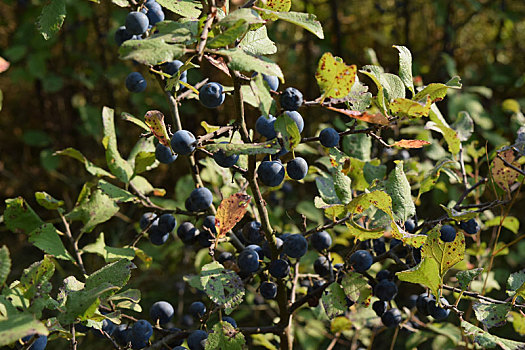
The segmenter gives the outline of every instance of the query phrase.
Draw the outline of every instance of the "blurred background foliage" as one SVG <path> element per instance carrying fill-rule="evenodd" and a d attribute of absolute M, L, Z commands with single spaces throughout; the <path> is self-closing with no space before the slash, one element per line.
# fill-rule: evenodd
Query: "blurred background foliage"
<path fill-rule="evenodd" d="M 122 24 L 129 9 L 121 8 L 106 0 L 97 3 L 84 0 L 67 0 L 67 19 L 58 35 L 47 42 L 37 31 L 35 23 L 46 1 L 36 0 L 1 0 L 0 5 L 0 55 L 11 63 L 10 69 L 0 75 L 0 88 L 3 93 L 3 105 L 0 116 L 0 204 L 8 197 L 22 196 L 34 204 L 34 191 L 45 191 L 65 201 L 68 208 L 72 208 L 83 184 L 91 178 L 80 162 L 67 158 L 54 156 L 55 151 L 69 147 L 79 149 L 93 163 L 104 166 L 105 158 L 101 142 L 102 135 L 101 114 L 103 105 L 114 108 L 117 116 L 123 111 L 142 117 L 147 110 L 158 109 L 167 113 L 168 107 L 163 93 L 153 77 L 141 66 L 118 60 L 118 48 L 113 39 L 115 30 Z M 299 88 L 308 100 L 317 99 L 319 92 L 314 76 L 318 60 L 324 52 L 330 52 L 359 67 L 368 64 L 379 64 L 392 73 L 398 71 L 398 53 L 391 45 L 405 45 L 412 51 L 415 77 L 423 83 L 445 82 L 455 75 L 462 77 L 463 90 L 450 94 L 439 106 L 448 121 L 453 122 L 460 111 L 467 110 L 476 123 L 473 139 L 479 140 L 477 150 L 482 150 L 487 142 L 489 151 L 514 139 L 517 128 L 525 123 L 520 109 L 525 103 L 525 1 L 434 0 L 387 0 L 377 1 L 309 0 L 293 2 L 292 10 L 315 13 L 323 26 L 326 40 L 320 40 L 302 29 L 283 22 L 277 22 L 269 26 L 269 36 L 278 44 L 278 53 L 271 58 L 279 63 L 287 80 L 285 85 Z M 145 309 L 160 297 L 169 295 L 179 303 L 179 311 L 190 302 L 177 297 L 184 294 L 183 273 L 203 265 L 208 257 L 205 250 L 198 253 L 196 258 L 185 253 L 180 239 L 165 249 L 146 244 L 141 247 L 154 258 L 150 274 L 134 274 L 133 284 L 139 286 L 145 297 Z M 182 204 L 192 185 L 185 162 L 179 166 L 161 166 L 147 175 L 153 186 L 167 189 L 167 196 Z M 220 109 L 204 110 L 193 99 L 180 107 L 184 128 L 204 135 L 201 120 L 213 125 L 223 125 L 232 119 L 233 102 L 229 98 Z M 293 185 L 294 192 L 273 194 L 271 210 L 272 217 L 279 217 L 289 209 L 297 208 L 309 214 L 308 219 L 315 223 L 324 220 L 321 212 L 313 210 L 312 191 Z M 122 209 L 118 216 L 104 225 L 107 245 L 117 246 L 135 235 L 141 210 L 131 205 Z M 17 258 L 11 277 L 18 276 L 23 268 L 40 258 L 41 252 L 27 243 L 22 235 L 5 235 L 6 229 L 1 227 L 0 245 L 8 241 L 11 255 Z M 303 110 L 306 125 L 303 136 L 314 136 L 324 122 L 341 128 L 349 120 L 318 108 Z M 436 207 L 458 197 L 458 193 L 439 186 L 418 207 L 418 214 L 425 218 L 437 217 Z M 126 156 L 137 141 L 141 130 L 117 118 L 120 152 Z M 203 60 L 202 69 L 189 71 L 188 81 L 194 84 L 206 77 L 231 85 L 226 76 Z M 141 71 L 148 81 L 146 93 L 130 94 L 123 85 L 126 75 L 132 70 Z M 505 282 L 504 269 L 510 265 L 514 271 L 523 265 L 524 243 L 515 246 L 495 272 Z M 314 349 L 323 341 L 319 336 L 323 331 L 321 326 L 297 331 L 298 340 Z M 236 314 L 238 318 L 258 319 L 261 311 L 269 318 L 267 308 L 243 304 Z M 156 285 L 167 272 L 173 277 L 160 291 Z M 258 113 L 250 107 L 247 126 L 253 127 Z M 513 211 L 518 218 L 524 207 L 523 201 L 517 201 Z M 298 321 L 312 317 L 303 309 L 298 316 Z M 298 204 L 301 193 L 311 193 Z M 176 19 L 175 15 L 166 11 L 167 19 Z M 364 84 L 374 85 L 361 74 Z M 94 240 L 97 235 L 91 235 L 84 244 Z M 178 262 L 168 267 L 163 261 Z M 217 175 L 210 170 L 208 180 Z M 384 154 L 376 149 L 373 156 Z M 417 156 L 419 151 L 411 151 L 411 155 Z M 42 218 L 50 214 L 40 211 Z"/>

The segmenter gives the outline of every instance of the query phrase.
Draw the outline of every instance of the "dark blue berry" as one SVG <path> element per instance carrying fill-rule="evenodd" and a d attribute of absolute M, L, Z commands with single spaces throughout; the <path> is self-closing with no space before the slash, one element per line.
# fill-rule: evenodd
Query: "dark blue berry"
<path fill-rule="evenodd" d="M 352 254 L 350 258 L 350 262 L 356 272 L 364 272 L 368 270 L 371 266 L 373 262 L 373 258 L 372 256 L 368 251 L 364 250 L 357 250 Z"/>
<path fill-rule="evenodd" d="M 335 129 L 331 128 L 325 128 L 320 132 L 319 139 L 321 144 L 325 147 L 329 148 L 337 146 L 339 143 L 340 137 L 338 133 Z"/>
<path fill-rule="evenodd" d="M 315 232 L 310 238 L 310 242 L 314 249 L 321 251 L 330 247 L 332 243 L 332 239 L 329 233 L 325 231 L 321 231 L 319 232 Z"/>
<path fill-rule="evenodd" d="M 290 111 L 294 111 L 298 109 L 302 105 L 303 101 L 303 96 L 301 92 L 297 89 L 292 87 L 288 87 L 290 88 L 285 89 L 280 98 L 281 107 L 285 110 Z"/>
<path fill-rule="evenodd" d="M 287 163 L 286 171 L 287 171 L 289 177 L 295 180 L 301 180 L 307 175 L 308 171 L 308 165 L 305 159 L 301 157 L 297 157 Z"/>

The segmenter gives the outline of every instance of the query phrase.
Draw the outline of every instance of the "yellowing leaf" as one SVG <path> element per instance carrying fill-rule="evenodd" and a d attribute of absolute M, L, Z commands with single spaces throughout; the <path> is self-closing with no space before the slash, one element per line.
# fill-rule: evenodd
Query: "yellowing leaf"
<path fill-rule="evenodd" d="M 343 98 L 349 94 L 354 83 L 357 69 L 355 65 L 346 65 L 341 58 L 335 57 L 330 53 L 324 53 L 318 64 L 316 75 L 315 75 L 319 86 L 323 93 L 322 99 L 327 98 Z"/>
<path fill-rule="evenodd" d="M 422 148 L 422 147 L 430 144 L 430 142 L 422 140 L 409 140 L 403 139 L 399 141 L 398 141 L 390 146 L 394 146 L 402 148 Z"/>
<path fill-rule="evenodd" d="M 440 282 L 439 270 L 439 266 L 434 259 L 428 258 L 424 258 L 421 263 L 414 267 L 414 268 L 396 273 L 396 276 L 402 281 L 421 284 L 427 287 L 431 290 L 434 295 L 438 295 L 438 290 Z"/>
<path fill-rule="evenodd" d="M 324 108 L 343 114 L 349 117 L 369 123 L 377 124 L 382 125 L 389 125 L 389 120 L 381 113 L 377 113 L 371 114 L 366 112 L 362 112 L 349 110 L 340 109 L 333 107 L 328 106 Z"/>
<path fill-rule="evenodd" d="M 170 142 L 170 138 L 168 135 L 164 121 L 164 115 L 160 111 L 156 110 L 151 110 L 146 113 L 144 117 L 145 122 L 149 127 L 154 136 L 158 139 L 160 143 L 167 147 L 171 148 Z"/>
<path fill-rule="evenodd" d="M 421 102 L 419 102 L 404 98 L 395 98 L 389 105 L 391 113 L 404 117 L 419 118 L 419 117 L 428 116 L 432 102 L 430 96 L 427 95 L 426 99 Z"/>
<path fill-rule="evenodd" d="M 241 193 L 236 193 L 225 199 L 223 199 L 217 210 L 215 226 L 218 233 L 218 238 L 224 237 L 228 231 L 229 231 L 242 219 L 246 212 L 248 204 L 250 203 L 251 198 L 249 195 Z"/>
<path fill-rule="evenodd" d="M 506 166 L 502 160 L 498 156 L 492 161 L 491 173 L 497 185 L 508 193 L 510 193 L 510 186 L 516 182 L 519 173 L 511 168 Z M 499 153 L 499 156 L 504 159 L 509 163 L 519 168 L 522 168 L 518 163 L 514 162 L 514 157 L 513 150 L 510 149 Z"/>
<path fill-rule="evenodd" d="M 286 12 L 290 10 L 292 1 L 290 0 L 267 0 L 265 5 L 263 6 L 264 8 L 279 12 Z"/>
<path fill-rule="evenodd" d="M 452 242 L 445 242 L 440 239 L 440 233 L 441 225 L 436 225 L 428 235 L 426 242 L 423 246 L 422 251 L 422 257 L 427 258 L 433 258 L 437 263 L 439 267 L 439 271 L 441 278 L 444 276 L 447 271 L 464 258 L 465 246 L 465 240 L 463 232 L 459 231 L 457 232 L 455 240 Z"/>

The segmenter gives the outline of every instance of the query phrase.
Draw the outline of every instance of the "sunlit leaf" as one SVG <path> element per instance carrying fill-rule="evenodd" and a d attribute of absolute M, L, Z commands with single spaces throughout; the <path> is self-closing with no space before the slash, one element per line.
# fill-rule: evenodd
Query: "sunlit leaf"
<path fill-rule="evenodd" d="M 229 231 L 243 218 L 246 213 L 251 197 L 244 193 L 236 193 L 222 200 L 217 210 L 215 217 L 215 222 L 218 238 L 224 237 L 228 231 Z"/>

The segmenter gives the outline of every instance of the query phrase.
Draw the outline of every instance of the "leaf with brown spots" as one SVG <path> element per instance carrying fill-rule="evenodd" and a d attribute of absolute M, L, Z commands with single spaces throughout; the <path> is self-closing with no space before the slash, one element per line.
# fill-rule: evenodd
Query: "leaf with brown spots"
<path fill-rule="evenodd" d="M 148 126 L 153 134 L 159 141 L 163 145 L 171 149 L 170 140 L 164 121 L 164 114 L 157 110 L 151 110 L 146 113 L 144 117 L 145 122 Z"/>
<path fill-rule="evenodd" d="M 370 114 L 366 112 L 362 112 L 342 109 L 340 109 L 333 107 L 327 106 L 326 108 L 333 111 L 343 114 L 349 117 L 369 123 L 377 124 L 382 125 L 388 125 L 389 121 L 382 113 L 378 113 Z"/>
<path fill-rule="evenodd" d="M 494 180 L 498 185 L 501 188 L 510 194 L 510 186 L 516 182 L 519 173 L 511 168 L 506 166 L 502 160 L 498 156 L 492 161 L 491 172 Z M 509 163 L 519 168 L 522 167 L 516 162 L 514 162 L 514 155 L 513 150 L 510 149 L 497 154 L 504 159 Z"/>
<path fill-rule="evenodd" d="M 399 141 L 398 141 L 391 145 L 393 148 L 393 146 L 403 148 L 422 148 L 422 147 L 430 144 L 430 142 L 422 140 L 409 140 L 403 139 Z"/>
<path fill-rule="evenodd" d="M 225 199 L 223 199 L 218 208 L 215 218 L 216 231 L 218 232 L 218 238 L 224 237 L 228 231 L 230 231 L 244 216 L 251 199 L 249 195 L 242 193 L 236 193 Z"/>
<path fill-rule="evenodd" d="M 391 112 L 396 115 L 403 117 L 417 118 L 425 116 L 428 116 L 432 103 L 430 96 L 426 96 L 426 98 L 420 102 L 404 98 L 397 98 L 390 102 L 389 107 Z"/>
<path fill-rule="evenodd" d="M 446 243 L 440 239 L 440 230 L 443 225 L 436 225 L 428 235 L 426 242 L 422 248 L 422 258 L 433 258 L 438 263 L 440 276 L 443 278 L 446 272 L 456 264 L 464 259 L 465 245 L 465 238 L 463 232 L 457 231 L 456 238 L 453 242 Z"/>
<path fill-rule="evenodd" d="M 356 65 L 347 66 L 340 57 L 335 57 L 330 53 L 325 53 L 319 61 L 317 71 L 315 75 L 317 81 L 320 88 L 323 92 L 322 100 L 326 98 L 334 98 L 339 99 L 348 96 L 355 81 L 355 79 L 357 70 Z"/>

